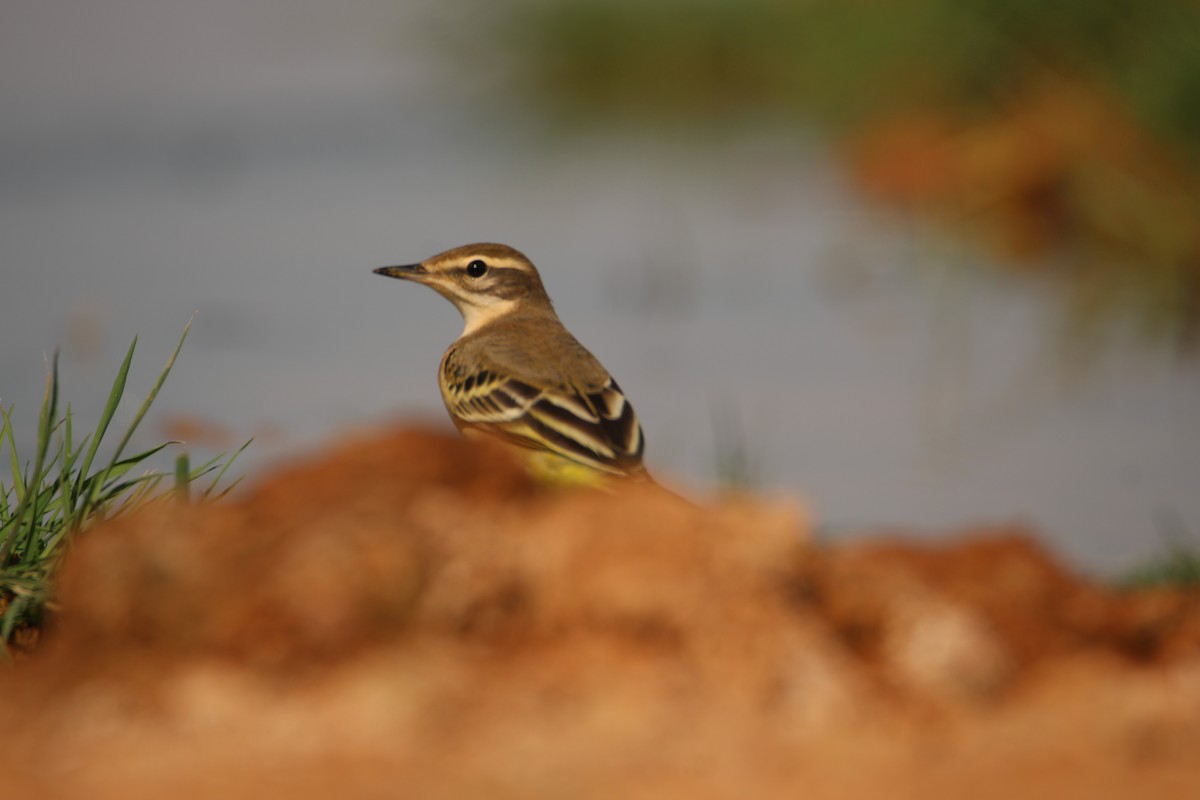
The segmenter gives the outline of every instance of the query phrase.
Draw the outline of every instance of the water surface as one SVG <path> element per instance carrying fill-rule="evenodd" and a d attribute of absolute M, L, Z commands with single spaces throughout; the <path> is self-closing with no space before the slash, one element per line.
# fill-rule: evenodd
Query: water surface
<path fill-rule="evenodd" d="M 428 49 L 400 47 L 415 23 L 401 4 L 356 0 L 333 12 L 269 0 L 188 7 L 122 0 L 69 26 L 37 7 L 14 12 L 1 61 L 0 99 L 9 110 L 0 128 L 0 398 L 17 406 L 17 425 L 33 431 L 47 351 L 62 345 L 64 387 L 83 425 L 95 418 L 124 349 L 135 334 L 142 338 L 131 389 L 147 390 L 186 320 L 195 313 L 192 335 L 142 438 L 151 444 L 169 417 L 192 414 L 227 427 L 234 438 L 261 434 L 244 466 L 253 471 L 345 432 L 403 416 L 446 424 L 435 384 L 435 365 L 462 325 L 451 306 L 430 291 L 371 275 L 373 266 L 413 261 L 466 241 L 497 240 L 522 248 L 538 264 L 563 319 L 618 377 L 644 420 L 651 468 L 696 488 L 710 486 L 733 442 L 747 455 L 745 475 L 767 490 L 803 494 L 834 537 L 885 524 L 936 534 L 966 523 L 1028 521 L 1080 565 L 1109 571 L 1160 551 L 1163 519 L 1200 531 L 1200 379 L 1194 366 L 1136 346 L 1114 346 L 1082 371 L 1060 358 L 1057 304 L 1044 285 L 976 267 L 969 253 L 866 207 L 840 179 L 825 152 L 767 131 L 691 145 L 595 135 L 558 140 L 475 92 L 455 90 Z"/>

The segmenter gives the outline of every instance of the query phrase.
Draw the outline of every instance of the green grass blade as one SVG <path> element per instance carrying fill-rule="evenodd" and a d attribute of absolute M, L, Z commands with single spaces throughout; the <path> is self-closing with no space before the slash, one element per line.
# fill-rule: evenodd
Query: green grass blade
<path fill-rule="evenodd" d="M 190 330 L 191 319 L 185 326 L 178 342 L 167 363 L 120 441 L 112 459 L 112 464 L 117 461 L 153 402 L 166 379 L 174 364 Z"/>
<path fill-rule="evenodd" d="M 69 522 L 73 515 L 74 504 L 73 491 L 74 482 L 72 476 L 76 458 L 78 454 L 74 449 L 72 420 L 73 416 L 70 404 L 68 404 L 64 420 L 63 429 L 62 458 L 59 478 L 57 483 L 59 512 L 63 520 Z"/>
<path fill-rule="evenodd" d="M 83 502 L 76 506 L 75 515 L 71 522 L 71 528 L 78 528 L 86 515 L 90 497 L 83 489 L 82 483 L 88 475 L 98 449 L 123 395 L 132 360 L 138 340 L 135 336 L 119 369 L 100 419 L 80 468 L 76 485 L 72 494 L 72 503 L 78 503 L 78 498 L 83 497 Z"/>
<path fill-rule="evenodd" d="M 10 427 L 9 429 L 9 446 L 11 461 L 12 478 L 13 482 L 16 502 L 19 504 L 23 501 L 26 491 L 26 485 L 20 467 L 18 454 L 16 448 L 15 438 L 12 435 Z M 6 424 L 8 423 L 8 413 L 6 410 L 5 414 Z"/>
<path fill-rule="evenodd" d="M 201 495 L 201 500 L 207 500 L 216 488 L 228 469 L 239 456 L 247 449 L 254 439 L 251 437 L 228 458 L 217 473 L 209 487 Z M 230 486 L 214 499 L 218 499 L 228 493 L 234 486 Z"/>
<path fill-rule="evenodd" d="M 19 503 L 19 498 L 23 491 L 23 487 L 19 485 L 20 477 L 18 468 L 19 464 L 15 447 L 9 413 L 4 407 L 0 405 L 0 416 L 4 417 L 0 427 L 0 450 L 8 442 L 12 460 L 13 485 L 11 489 L 0 482 L 0 525 L 4 524 L 9 520 L 12 509 L 9 504 L 9 495 L 12 491 L 15 500 Z"/>
<path fill-rule="evenodd" d="M 104 489 L 100 495 L 103 505 L 107 505 L 112 501 L 118 499 L 124 494 L 135 489 L 142 492 L 147 484 L 156 485 L 162 480 L 163 475 L 159 473 L 147 473 L 136 477 L 114 483 Z"/>
<path fill-rule="evenodd" d="M 57 361 L 58 357 L 57 352 L 53 355 L 51 371 L 47 378 L 47 384 L 40 413 L 35 463 L 32 475 L 32 485 L 37 486 L 49 446 L 52 413 L 56 413 L 57 397 Z M 0 543 L 0 565 L 6 564 L 12 552 L 13 545 L 20 540 L 21 525 L 30 502 L 30 496 L 39 493 L 26 491 L 23 496 L 14 517 L 16 523 Z M 29 523 L 31 531 L 36 530 L 35 520 L 36 508 Z"/>
<path fill-rule="evenodd" d="M 103 469 L 88 477 L 83 483 L 85 493 L 90 497 L 91 513 L 95 512 L 103 504 L 105 495 L 112 483 L 120 479 L 134 467 L 168 447 L 180 443 L 176 441 L 168 441 L 137 454 L 126 458 Z"/>
<path fill-rule="evenodd" d="M 118 500 L 122 501 L 112 515 L 135 507 L 146 499 L 147 495 L 157 487 L 163 476 L 155 471 L 127 480 L 120 480 L 143 460 L 177 442 L 168 442 L 122 461 L 111 468 L 99 472 L 85 483 L 85 491 L 92 496 L 90 513 L 84 520 L 90 523 L 101 521 L 107 517 L 113 503 Z M 43 559 L 53 556 L 63 540 L 74 531 L 65 520 L 56 524 L 48 532 L 41 549 Z M 122 498 L 133 490 L 133 495 Z M 99 485 L 98 489 L 92 489 L 93 485 Z"/>
<path fill-rule="evenodd" d="M 44 400 L 39 420 L 37 453 L 32 486 L 42 487 L 60 453 L 56 453 L 55 457 L 47 463 L 46 457 L 49 451 L 54 431 L 57 427 L 59 390 L 58 369 L 58 353 L 56 350 L 52 358 L 50 376 L 47 388 L 47 396 Z M 49 503 L 53 493 L 52 489 L 45 491 L 31 492 L 33 500 L 29 516 L 29 526 L 24 545 L 23 563 L 31 564 L 39 557 L 39 550 L 37 544 L 38 534 L 43 519 L 44 505 Z"/>
<path fill-rule="evenodd" d="M 190 500 L 189 492 L 190 472 L 188 453 L 184 452 L 177 457 L 175 464 L 175 475 L 174 492 L 177 500 L 181 503 L 187 505 Z"/>
<path fill-rule="evenodd" d="M 8 657 L 7 644 L 12 632 L 25 609 L 27 598 L 13 594 L 4 615 L 0 622 L 0 643 L 4 643 L 4 656 Z"/>
<path fill-rule="evenodd" d="M 61 457 L 62 451 L 60 447 L 49 460 L 32 485 L 41 488 L 35 493 L 31 491 L 32 501 L 29 516 L 29 526 L 21 549 L 22 555 L 21 564 L 27 567 L 42 559 L 45 539 L 63 524 L 64 519 L 70 519 L 56 512 L 59 506 L 55 499 L 61 495 L 61 486 L 58 480 L 49 480 L 55 465 Z"/>
<path fill-rule="evenodd" d="M 0 406 L 0 413 L 4 418 L 3 426 L 0 430 L 0 437 L 7 440 L 9 448 L 13 485 L 15 495 L 14 499 L 20 503 L 25 493 L 25 486 L 22 478 L 16 444 L 11 425 L 11 411 Z"/>
<path fill-rule="evenodd" d="M 225 454 L 218 454 L 202 464 L 191 468 L 190 479 L 193 481 L 219 467 Z"/>
<path fill-rule="evenodd" d="M 231 484 L 216 495 L 211 497 L 205 496 L 205 500 L 219 501 L 235 489 L 241 482 L 243 476 L 240 476 L 235 480 Z"/>
<path fill-rule="evenodd" d="M 64 447 L 66 455 L 71 455 L 73 447 L 73 414 L 71 405 L 68 402 L 64 419 Z"/>
<path fill-rule="evenodd" d="M 113 501 L 119 501 L 112 510 L 112 516 L 118 516 L 157 499 L 156 492 L 166 476 L 162 473 L 155 472 L 146 474 L 114 486 L 108 497 Z"/>

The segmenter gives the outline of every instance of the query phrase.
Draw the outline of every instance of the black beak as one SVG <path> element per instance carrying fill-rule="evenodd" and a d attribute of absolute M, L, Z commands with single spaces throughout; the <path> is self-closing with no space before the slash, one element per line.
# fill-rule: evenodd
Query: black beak
<path fill-rule="evenodd" d="M 381 267 L 373 270 L 373 273 L 395 278 L 408 279 L 426 275 L 427 271 L 421 263 L 416 264 Z"/>

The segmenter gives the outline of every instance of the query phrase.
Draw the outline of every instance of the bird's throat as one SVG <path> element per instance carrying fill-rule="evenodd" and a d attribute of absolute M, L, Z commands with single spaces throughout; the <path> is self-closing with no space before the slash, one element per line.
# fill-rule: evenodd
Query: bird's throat
<path fill-rule="evenodd" d="M 496 298 L 489 298 L 482 302 L 477 302 L 475 297 L 470 301 L 462 301 L 455 304 L 464 318 L 464 328 L 462 336 L 469 335 L 501 318 L 512 314 L 517 308 L 517 301 L 508 299 Z"/>

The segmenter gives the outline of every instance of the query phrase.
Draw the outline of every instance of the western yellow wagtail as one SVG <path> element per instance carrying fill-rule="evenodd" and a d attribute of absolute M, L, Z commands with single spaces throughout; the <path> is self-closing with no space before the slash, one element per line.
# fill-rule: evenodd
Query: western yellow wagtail
<path fill-rule="evenodd" d="M 519 251 L 502 244 L 482 243 L 454 248 L 416 264 L 377 268 L 375 273 L 425 284 L 449 300 L 464 317 L 464 331 L 442 356 L 438 384 L 445 404 L 457 428 L 466 435 L 481 433 L 517 446 L 535 475 L 568 483 L 591 482 L 611 476 L 650 480 L 642 462 L 644 439 L 635 411 L 609 372 L 560 322 L 535 266 Z"/>

